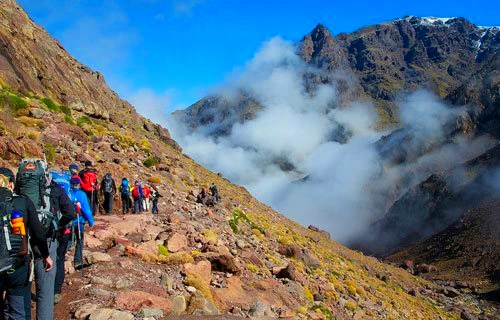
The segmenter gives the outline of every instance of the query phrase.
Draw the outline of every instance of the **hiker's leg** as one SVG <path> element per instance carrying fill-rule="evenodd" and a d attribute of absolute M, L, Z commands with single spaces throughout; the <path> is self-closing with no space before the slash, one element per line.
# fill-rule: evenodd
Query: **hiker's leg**
<path fill-rule="evenodd" d="M 158 213 L 158 199 L 156 198 L 154 199 L 153 200 L 153 207 L 152 212 L 154 213 Z"/>
<path fill-rule="evenodd" d="M 50 271 L 46 272 L 42 257 L 35 260 L 35 273 L 36 295 L 36 320 L 54 319 L 54 291 L 56 270 L 57 266 L 55 264 Z M 49 251 L 51 259 L 56 262 L 57 256 L 57 241 L 48 241 Z"/>
<path fill-rule="evenodd" d="M 114 206 L 115 198 L 114 199 L 114 194 L 112 193 L 109 194 L 110 198 L 110 203 L 109 210 L 109 214 L 112 214 Z"/>
<path fill-rule="evenodd" d="M 31 320 L 31 284 L 29 281 L 29 263 L 28 257 L 24 264 L 17 268 L 14 272 L 5 276 L 6 290 L 6 298 L 8 302 L 8 320 Z"/>
<path fill-rule="evenodd" d="M 103 205 L 105 213 L 108 213 L 109 209 L 109 200 L 108 193 L 104 193 L 104 201 Z"/>
<path fill-rule="evenodd" d="M 54 290 L 55 294 L 60 294 L 65 277 L 65 258 L 71 234 L 67 234 L 69 235 L 64 235 L 58 238 L 57 256 L 56 269 L 56 275 L 55 279 Z"/>

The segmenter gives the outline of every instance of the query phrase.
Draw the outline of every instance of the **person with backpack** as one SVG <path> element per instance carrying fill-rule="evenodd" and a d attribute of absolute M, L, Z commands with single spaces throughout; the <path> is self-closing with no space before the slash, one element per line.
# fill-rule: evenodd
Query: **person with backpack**
<path fill-rule="evenodd" d="M 210 190 L 212 203 L 215 205 L 216 204 L 220 201 L 220 198 L 218 188 L 215 184 L 216 183 L 212 183 L 209 189 Z"/>
<path fill-rule="evenodd" d="M 142 205 L 143 211 L 144 211 L 148 212 L 150 207 L 150 200 L 151 190 L 149 186 L 150 185 L 145 184 L 142 188 L 143 190 L 143 198 L 142 202 L 143 206 Z"/>
<path fill-rule="evenodd" d="M 162 197 L 163 196 L 159 193 L 158 188 L 156 185 L 152 185 L 151 193 L 152 205 L 152 212 L 153 214 L 157 214 L 159 213 L 158 206 L 158 201 L 160 197 Z"/>
<path fill-rule="evenodd" d="M 86 194 L 91 207 L 91 211 L 93 215 L 95 215 L 99 200 L 98 195 L 98 187 L 97 170 L 92 167 L 92 161 L 85 161 L 85 168 L 81 171 L 80 171 L 79 175 L 81 179 L 80 184 L 81 188 Z"/>
<path fill-rule="evenodd" d="M 86 222 L 92 228 L 94 224 L 93 214 L 92 216 L 91 208 L 85 193 L 81 189 L 80 184 L 78 179 L 72 178 L 70 181 L 71 185 L 70 194 L 70 200 L 74 203 L 77 216 L 73 221 L 72 228 L 72 235 L 75 237 L 76 245 L 74 257 L 74 263 L 75 269 L 83 268 L 84 227 Z"/>
<path fill-rule="evenodd" d="M 0 171 L 0 213 L 2 217 L 0 221 L 1 227 L 7 236 L 1 237 L 0 254 L 0 292 L 7 292 L 0 296 L 0 305 L 5 306 L 3 310 L 7 319 L 20 320 L 31 319 L 31 293 L 30 270 L 30 257 L 28 251 L 28 238 L 31 245 L 37 247 L 40 252 L 45 272 L 52 270 L 53 262 L 50 256 L 46 237 L 33 203 L 28 197 L 16 195 L 14 191 L 16 178 L 10 169 L 1 166 Z"/>
<path fill-rule="evenodd" d="M 142 207 L 143 191 L 139 180 L 136 180 L 132 192 L 133 201 L 134 201 L 133 213 L 139 213 L 143 211 Z"/>
<path fill-rule="evenodd" d="M 128 179 L 124 177 L 122 180 L 120 187 L 121 200 L 122 204 L 122 210 L 123 214 L 128 214 L 131 206 L 129 205 L 131 204 L 130 195 L 131 191 L 130 190 L 129 183 Z"/>
<path fill-rule="evenodd" d="M 57 261 L 57 246 L 56 235 L 60 225 L 64 226 L 71 222 L 74 217 L 75 210 L 64 189 L 62 188 L 52 179 L 52 175 L 47 168 L 45 161 L 38 159 L 23 159 L 19 166 L 16 181 L 16 189 L 20 195 L 28 197 L 35 204 L 35 208 L 38 214 L 38 218 L 42 225 L 44 233 L 47 239 L 50 256 L 53 261 Z M 54 286 L 56 274 L 56 267 L 49 272 L 45 272 L 44 264 L 40 251 L 36 245 L 31 247 L 34 255 L 34 268 L 36 291 L 36 300 L 37 310 L 36 319 L 52 319 L 54 316 Z M 62 179 L 63 175 L 56 175 Z"/>
<path fill-rule="evenodd" d="M 57 257 L 58 243 L 57 239 L 61 229 L 65 229 L 75 217 L 75 208 L 73 204 L 66 193 L 65 189 L 53 180 L 49 173 L 47 177 L 45 196 L 46 207 L 41 210 L 38 215 L 46 236 L 50 254 L 52 260 L 56 262 L 56 267 L 48 272 L 44 271 L 43 259 L 37 246 L 33 246 L 33 250 L 35 261 L 34 266 L 36 290 L 36 319 L 41 320 L 54 318 L 55 289 L 55 282 L 58 269 L 62 268 L 64 273 L 64 265 L 61 266 L 57 264 Z"/>
<path fill-rule="evenodd" d="M 100 190 L 104 197 L 104 204 L 103 204 L 106 214 L 111 214 L 113 210 L 114 199 L 116 192 L 116 185 L 114 180 L 112 177 L 111 173 L 106 173 L 101 182 Z"/>

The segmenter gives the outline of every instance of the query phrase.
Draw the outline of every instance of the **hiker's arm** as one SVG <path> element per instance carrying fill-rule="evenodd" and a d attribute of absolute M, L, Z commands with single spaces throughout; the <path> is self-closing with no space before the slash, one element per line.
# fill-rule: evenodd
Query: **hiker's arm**
<path fill-rule="evenodd" d="M 94 225 L 94 220 L 92 214 L 92 213 L 88 200 L 85 196 L 82 197 L 81 206 L 81 211 L 85 220 L 88 222 L 91 227 Z"/>
<path fill-rule="evenodd" d="M 60 210 L 62 215 L 59 223 L 60 227 L 65 226 L 71 222 L 76 216 L 76 212 L 75 207 L 71 200 L 70 199 L 66 194 L 66 193 L 61 190 L 58 198 Z"/>
<path fill-rule="evenodd" d="M 27 199 L 26 204 L 27 209 L 28 227 L 29 232 L 30 236 L 30 240 L 32 241 L 32 245 L 37 247 L 40 251 L 41 255 L 44 259 L 49 257 L 49 250 L 47 244 L 47 240 L 42 226 L 39 220 L 36 210 L 32 201 Z"/>

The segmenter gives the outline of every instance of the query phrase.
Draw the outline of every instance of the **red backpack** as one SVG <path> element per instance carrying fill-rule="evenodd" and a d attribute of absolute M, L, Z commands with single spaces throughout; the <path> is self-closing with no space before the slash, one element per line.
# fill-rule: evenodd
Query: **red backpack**
<path fill-rule="evenodd" d="M 132 194 L 133 198 L 139 198 L 140 194 L 139 195 L 139 190 L 137 186 L 134 186 L 133 191 L 132 189 Z"/>

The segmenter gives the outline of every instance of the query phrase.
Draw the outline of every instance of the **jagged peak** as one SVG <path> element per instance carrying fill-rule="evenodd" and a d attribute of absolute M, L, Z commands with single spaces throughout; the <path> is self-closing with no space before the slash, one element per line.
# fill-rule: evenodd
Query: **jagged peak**
<path fill-rule="evenodd" d="M 318 23 L 316 27 L 311 31 L 309 35 L 313 37 L 314 39 L 329 38 L 333 38 L 333 37 L 330 31 L 327 27 L 320 23 Z"/>

